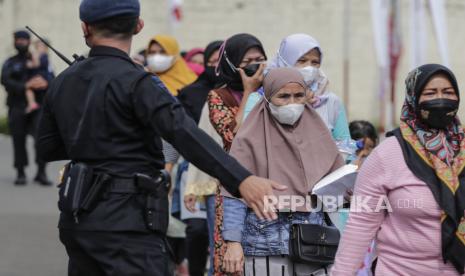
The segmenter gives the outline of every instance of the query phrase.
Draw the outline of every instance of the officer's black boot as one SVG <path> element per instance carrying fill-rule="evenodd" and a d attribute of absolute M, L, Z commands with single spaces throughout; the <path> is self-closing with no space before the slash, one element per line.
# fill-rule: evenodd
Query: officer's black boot
<path fill-rule="evenodd" d="M 21 168 L 17 168 L 17 177 L 14 182 L 15 185 L 25 185 L 27 183 L 26 176 L 24 170 L 24 168 L 20 167 Z"/>
<path fill-rule="evenodd" d="M 41 185 L 46 186 L 51 186 L 52 184 L 52 183 L 47 177 L 45 170 L 45 165 L 39 165 L 38 171 L 36 176 L 33 180 Z"/>

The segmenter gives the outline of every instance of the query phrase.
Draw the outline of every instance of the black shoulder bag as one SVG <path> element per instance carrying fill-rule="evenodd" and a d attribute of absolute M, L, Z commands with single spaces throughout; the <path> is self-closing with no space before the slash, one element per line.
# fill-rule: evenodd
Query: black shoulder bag
<path fill-rule="evenodd" d="M 289 243 L 289 256 L 294 263 L 303 263 L 320 265 L 325 266 L 333 264 L 340 239 L 340 232 L 331 221 L 327 213 L 324 211 L 324 220 L 327 225 L 309 224 L 291 224 Z"/>

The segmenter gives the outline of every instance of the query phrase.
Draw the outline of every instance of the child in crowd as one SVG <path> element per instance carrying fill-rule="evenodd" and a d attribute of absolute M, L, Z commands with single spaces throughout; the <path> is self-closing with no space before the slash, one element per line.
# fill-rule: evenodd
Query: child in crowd
<path fill-rule="evenodd" d="M 45 79 L 47 79 L 50 71 L 50 64 L 48 58 L 48 48 L 42 41 L 38 40 L 33 43 L 33 48 L 32 52 L 31 57 L 26 65 L 29 70 L 29 74 L 31 78 L 37 75 L 41 76 Z M 32 112 L 36 110 L 40 107 L 36 100 L 36 98 L 33 89 L 26 89 L 26 95 L 27 105 L 26 112 L 28 113 Z"/>
<path fill-rule="evenodd" d="M 353 121 L 349 124 L 349 128 L 350 134 L 352 139 L 356 141 L 358 150 L 356 151 L 357 158 L 354 162 L 354 164 L 360 166 L 366 158 L 376 146 L 378 142 L 378 135 L 374 126 L 370 122 L 361 120 Z"/>
<path fill-rule="evenodd" d="M 352 139 L 356 141 L 358 150 L 356 151 L 357 158 L 354 162 L 357 166 L 361 166 L 363 162 L 376 146 L 378 143 L 378 136 L 377 132 L 375 128 L 370 122 L 362 120 L 356 120 L 358 121 L 353 121 L 349 124 L 349 128 Z M 356 276 L 369 276 L 373 275 L 373 272 L 376 265 L 376 256 L 375 243 L 373 240 L 368 249 L 362 264 L 357 272 Z"/>

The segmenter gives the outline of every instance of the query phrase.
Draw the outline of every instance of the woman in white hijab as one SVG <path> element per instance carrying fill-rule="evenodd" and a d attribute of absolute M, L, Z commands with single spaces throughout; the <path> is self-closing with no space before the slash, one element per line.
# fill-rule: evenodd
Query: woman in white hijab
<path fill-rule="evenodd" d="M 306 34 L 292 34 L 282 40 L 276 55 L 268 65 L 267 71 L 272 68 L 287 67 L 294 67 L 299 69 L 312 93 L 310 100 L 311 104 L 323 120 L 330 131 L 334 140 L 339 141 L 350 139 L 350 133 L 346 116 L 345 110 L 339 98 L 333 93 L 328 90 L 328 80 L 326 76 L 320 68 L 323 54 L 320 46 L 317 40 Z M 250 95 L 245 109 L 244 119 L 263 95 L 263 91 L 259 91 Z"/>

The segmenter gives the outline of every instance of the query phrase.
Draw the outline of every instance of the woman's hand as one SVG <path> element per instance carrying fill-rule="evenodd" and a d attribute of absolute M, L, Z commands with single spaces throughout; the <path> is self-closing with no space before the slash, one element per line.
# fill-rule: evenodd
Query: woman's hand
<path fill-rule="evenodd" d="M 227 242 L 227 248 L 223 261 L 223 270 L 227 273 L 239 273 L 243 272 L 244 258 L 243 249 L 240 243 L 238 242 Z"/>
<path fill-rule="evenodd" d="M 242 68 L 238 68 L 242 81 L 244 89 L 243 94 L 242 100 L 239 106 L 239 110 L 237 111 L 235 119 L 236 119 L 236 125 L 233 131 L 235 134 L 240 127 L 242 123 L 244 114 L 245 107 L 248 100 L 250 94 L 256 91 L 261 87 L 264 78 L 263 73 L 265 67 L 265 63 L 261 63 L 257 71 L 253 76 L 249 77 Z"/>
<path fill-rule="evenodd" d="M 197 198 L 194 194 L 188 194 L 184 196 L 184 202 L 186 209 L 193 213 L 197 211 L 197 209 L 195 207 L 196 202 Z"/>
<path fill-rule="evenodd" d="M 245 71 L 241 68 L 238 68 L 242 81 L 244 89 L 244 96 L 256 91 L 261 87 L 264 77 L 263 73 L 266 65 L 263 62 L 259 67 L 257 71 L 254 75 L 250 77 L 246 75 Z"/>
<path fill-rule="evenodd" d="M 357 154 L 357 158 L 355 162 L 353 163 L 356 165 L 360 168 L 367 156 L 368 156 L 369 152 L 368 150 L 364 149 L 363 149 Z"/>
<path fill-rule="evenodd" d="M 306 96 L 307 100 L 308 103 L 312 106 L 316 103 L 318 99 L 317 98 L 316 96 L 315 98 L 315 93 L 309 89 L 308 88 Z"/>
<path fill-rule="evenodd" d="M 326 76 L 322 70 L 321 69 L 319 70 L 320 76 L 318 82 L 318 88 L 316 92 L 315 90 L 316 95 L 322 95 L 324 94 L 326 89 L 328 88 L 329 82 L 328 78 Z"/>
<path fill-rule="evenodd" d="M 353 163 L 359 167 L 360 168 L 363 163 L 368 156 L 371 152 L 372 148 L 368 148 L 367 142 L 367 138 L 364 138 L 363 140 L 364 146 L 357 154 L 357 158 Z"/>
<path fill-rule="evenodd" d="M 352 189 L 348 189 L 348 191 L 347 189 L 344 195 L 344 200 L 349 203 L 351 202 L 353 194 L 353 190 Z"/>

